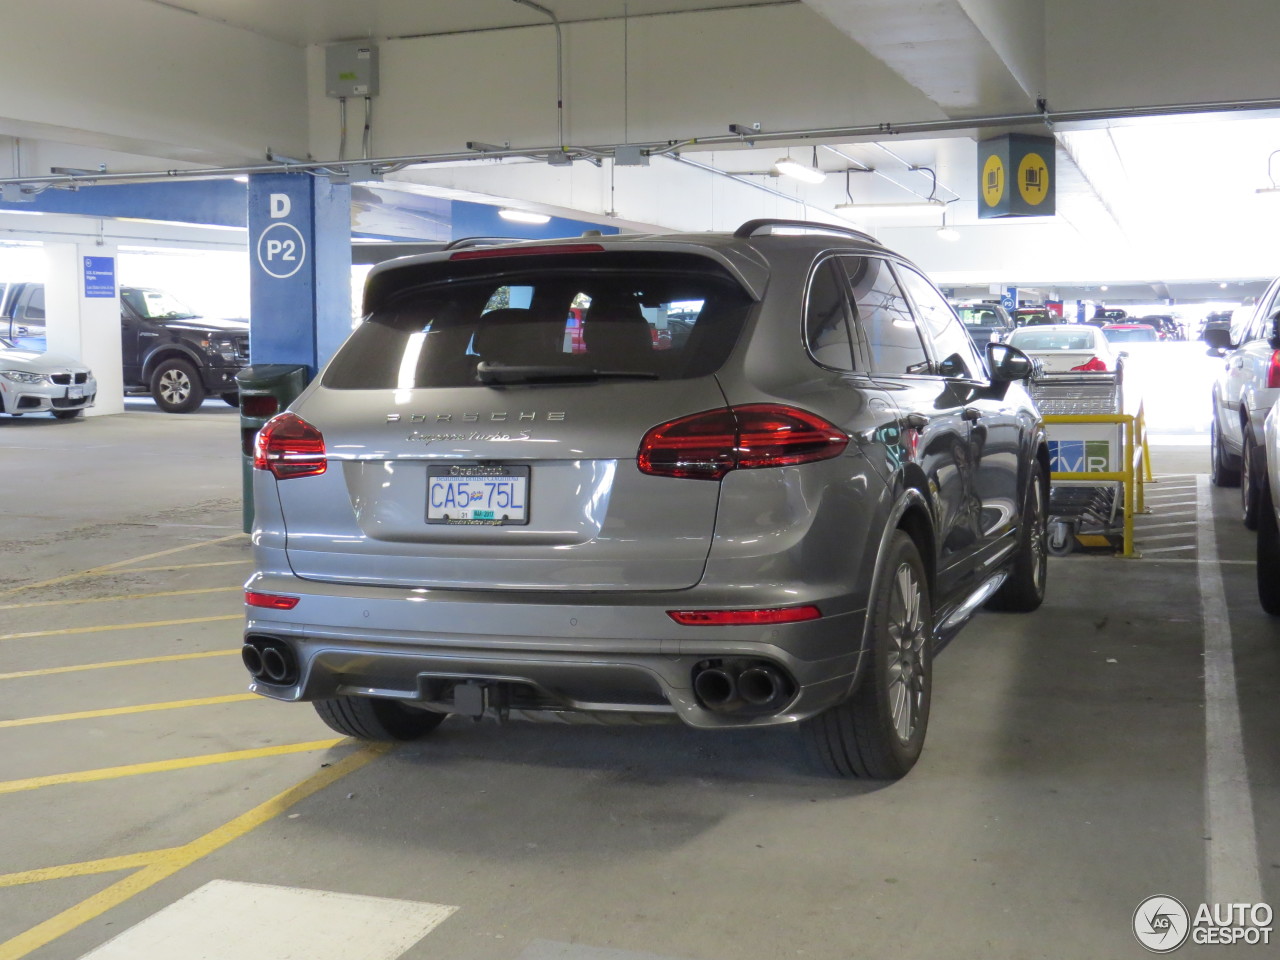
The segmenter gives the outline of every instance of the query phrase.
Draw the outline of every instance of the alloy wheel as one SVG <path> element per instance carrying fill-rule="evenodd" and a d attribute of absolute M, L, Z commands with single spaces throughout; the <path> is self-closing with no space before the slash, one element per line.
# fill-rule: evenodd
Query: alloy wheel
<path fill-rule="evenodd" d="M 161 394 L 165 402 L 176 405 L 185 402 L 190 395 L 192 387 L 190 379 L 180 370 L 167 370 L 160 378 L 159 386 Z"/>
<path fill-rule="evenodd" d="M 922 589 L 910 564 L 902 563 L 894 577 L 888 612 L 888 635 L 887 692 L 893 726 L 899 739 L 905 743 L 911 739 L 919 722 L 924 695 L 925 670 L 924 651 L 927 640 L 922 609 Z"/>

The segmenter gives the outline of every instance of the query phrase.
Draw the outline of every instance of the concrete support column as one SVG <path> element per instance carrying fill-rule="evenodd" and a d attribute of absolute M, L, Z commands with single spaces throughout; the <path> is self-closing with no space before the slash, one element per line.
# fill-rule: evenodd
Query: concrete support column
<path fill-rule="evenodd" d="M 248 219 L 251 273 L 250 351 L 252 364 L 299 364 L 307 366 L 311 376 L 329 359 L 351 331 L 350 186 L 307 174 L 271 174 L 251 175 L 248 190 Z"/>
<path fill-rule="evenodd" d="M 80 359 L 90 367 L 97 381 L 98 389 L 95 405 L 86 411 L 87 417 L 124 413 L 121 328 L 116 251 L 114 246 L 85 243 L 45 243 L 47 266 L 45 290 L 47 351 Z"/>

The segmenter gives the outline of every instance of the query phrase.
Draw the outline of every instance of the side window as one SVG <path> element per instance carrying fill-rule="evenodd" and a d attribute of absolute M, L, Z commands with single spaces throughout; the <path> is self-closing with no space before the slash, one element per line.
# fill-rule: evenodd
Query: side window
<path fill-rule="evenodd" d="M 812 357 L 823 366 L 845 371 L 854 370 L 851 346 L 846 319 L 845 299 L 832 260 L 827 260 L 820 264 L 812 277 L 808 291 L 805 315 L 805 332 L 808 349 Z"/>
<path fill-rule="evenodd" d="M 1269 338 L 1273 326 L 1270 319 L 1280 307 L 1280 285 L 1276 285 L 1261 302 L 1248 333 L 1248 339 L 1253 340 Z"/>
<path fill-rule="evenodd" d="M 860 351 L 866 356 L 871 373 L 890 376 L 930 374 L 931 367 L 912 314 L 887 262 L 879 258 L 843 256 L 839 258 L 849 283 L 855 314 L 854 334 Z"/>
<path fill-rule="evenodd" d="M 985 365 L 964 328 L 945 299 L 923 276 L 913 270 L 899 267 L 898 271 L 904 286 L 914 302 L 924 329 L 933 342 L 938 363 L 937 372 L 942 375 L 976 380 L 985 378 Z"/>
<path fill-rule="evenodd" d="M 35 320 L 45 320 L 44 288 L 41 284 L 30 288 L 30 297 L 23 311 L 26 319 Z"/>

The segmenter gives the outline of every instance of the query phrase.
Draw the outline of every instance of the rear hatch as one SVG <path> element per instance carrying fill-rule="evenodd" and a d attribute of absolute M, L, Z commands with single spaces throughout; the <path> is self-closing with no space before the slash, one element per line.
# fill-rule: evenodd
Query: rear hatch
<path fill-rule="evenodd" d="M 1082 326 L 1076 330 L 1048 329 L 1032 329 L 1015 333 L 1010 340 L 1010 344 L 1029 354 L 1041 362 L 1045 373 L 1067 373 L 1087 364 L 1096 357 L 1111 367 L 1114 361 L 1109 357 L 1110 351 L 1105 345 L 1098 345 L 1094 339 L 1096 333 L 1089 327 Z"/>
<path fill-rule="evenodd" d="M 728 266 L 707 256 L 693 253 L 611 251 L 604 245 L 548 246 L 516 256 L 491 248 L 384 269 L 371 280 L 364 321 L 294 411 L 321 434 L 328 466 L 324 474 L 277 480 L 290 563 L 300 577 L 324 581 L 419 587 L 554 590 L 671 590 L 698 583 L 710 548 L 719 494 L 719 483 L 648 475 L 637 467 L 637 451 L 650 427 L 726 404 L 715 376 L 740 336 L 752 299 Z"/>

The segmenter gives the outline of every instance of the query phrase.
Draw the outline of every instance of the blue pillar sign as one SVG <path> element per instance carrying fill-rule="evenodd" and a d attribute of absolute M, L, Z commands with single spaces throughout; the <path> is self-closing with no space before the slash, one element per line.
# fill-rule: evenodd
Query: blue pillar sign
<path fill-rule="evenodd" d="M 1001 297 L 1001 304 L 1007 311 L 1011 312 L 1018 308 L 1018 289 L 1015 287 L 1007 287 Z"/>
<path fill-rule="evenodd" d="M 116 296 L 115 257 L 83 256 L 84 294 L 85 298 L 107 298 L 114 299 Z"/>
<path fill-rule="evenodd" d="M 250 353 L 253 364 L 301 364 L 314 375 L 349 334 L 351 327 L 350 271 L 350 186 L 331 184 L 326 178 L 303 174 L 251 174 L 247 196 L 251 279 Z"/>

